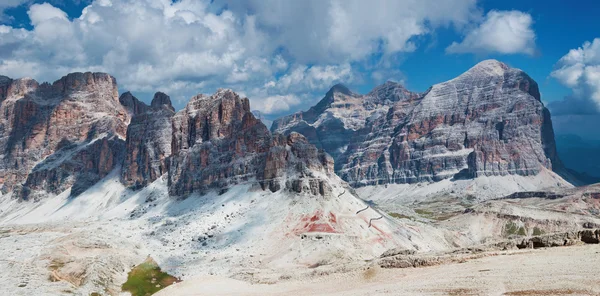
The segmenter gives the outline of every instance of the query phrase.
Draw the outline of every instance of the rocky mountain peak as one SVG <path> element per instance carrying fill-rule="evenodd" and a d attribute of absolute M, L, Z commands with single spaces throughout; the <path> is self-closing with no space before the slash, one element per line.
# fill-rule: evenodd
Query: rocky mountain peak
<path fill-rule="evenodd" d="M 87 72 L 83 73 L 79 72 L 71 73 L 61 78 L 53 83 L 54 88 L 62 93 L 77 92 L 91 92 L 95 91 L 108 92 L 112 92 L 115 100 L 118 99 L 117 83 L 115 78 L 109 74 L 96 72 L 98 73 Z"/>
<path fill-rule="evenodd" d="M 107 174 L 118 164 L 121 156 L 127 126 L 130 117 L 126 109 L 119 102 L 116 80 L 107 73 L 70 73 L 50 85 L 46 83 L 40 84 L 32 79 L 25 78 L 12 80 L 6 85 L 0 88 L 4 99 L 0 105 L 0 112 L 5 115 L 0 120 L 0 154 L 0 182 L 2 191 L 7 192 L 16 189 L 17 195 L 23 198 L 38 198 L 30 193 L 37 192 L 41 197 L 51 193 L 59 193 L 71 187 L 71 194 L 76 195 Z"/>
<path fill-rule="evenodd" d="M 497 83 L 502 83 L 504 88 L 516 88 L 531 95 L 537 100 L 541 102 L 541 98 L 537 82 L 536 82 L 526 73 L 520 69 L 511 67 L 504 63 L 490 58 L 479 63 L 458 77 L 447 82 L 436 85 L 434 87 L 442 85 L 446 83 L 453 83 L 457 81 L 468 81 L 468 83 L 487 83 L 491 80 Z"/>
<path fill-rule="evenodd" d="M 39 87 L 39 83 L 35 80 L 31 78 L 25 77 L 26 78 L 21 78 L 13 80 L 7 85 L 6 98 L 11 97 L 14 99 L 21 98 L 27 94 L 31 94 L 35 92 Z"/>
<path fill-rule="evenodd" d="M 475 74 L 492 75 L 502 75 L 511 68 L 506 64 L 497 60 L 493 59 L 489 59 L 480 62 L 467 71 L 467 73 Z"/>
<path fill-rule="evenodd" d="M 13 80 L 12 79 L 6 76 L 0 75 L 0 85 L 4 85 L 9 83 Z"/>
<path fill-rule="evenodd" d="M 329 164 L 324 156 L 302 136 L 285 139 L 282 135 L 272 135 L 263 123 L 250 112 L 249 100 L 228 89 L 220 89 L 212 96 L 196 95 L 184 109 L 178 112 L 172 119 L 173 137 L 171 147 L 172 155 L 169 159 L 169 192 L 176 196 L 199 192 L 212 188 L 225 188 L 230 184 L 236 184 L 254 179 L 258 180 L 263 189 L 269 188 L 272 192 L 286 187 L 301 191 L 306 190 L 318 194 L 324 194 L 322 181 L 309 181 L 310 170 L 326 171 Z M 286 173 L 290 178 L 295 177 L 294 181 L 281 179 Z"/>
<path fill-rule="evenodd" d="M 11 85 L 12 81 L 13 80 L 8 77 L 4 76 L 0 76 L 0 102 L 4 101 L 7 98 L 10 85 Z"/>
<path fill-rule="evenodd" d="M 174 111 L 174 109 L 172 105 L 171 100 L 169 96 L 162 92 L 156 92 L 151 103 L 151 107 L 156 109 L 157 108 L 162 108 L 163 106 L 170 110 Z"/>
<path fill-rule="evenodd" d="M 412 93 L 397 83 L 389 82 L 375 88 L 368 94 L 360 97 L 360 103 L 348 98 L 342 103 L 323 104 L 323 100 L 309 110 L 276 120 L 271 129 L 282 133 L 299 132 L 318 147 L 322 147 L 335 158 L 335 171 L 345 180 L 355 186 L 396 183 L 432 182 L 450 178 L 475 178 L 480 176 L 513 175 L 529 176 L 537 174 L 544 169 L 552 169 L 561 164 L 556 155 L 551 120 L 548 112 L 541 102 L 537 83 L 522 71 L 495 60 L 486 60 L 476 65 L 455 79 L 435 85 L 423 94 Z"/>
<path fill-rule="evenodd" d="M 119 101 L 122 106 L 124 106 L 130 116 L 132 117 L 138 114 L 144 113 L 148 110 L 148 106 L 143 102 L 138 99 L 134 96 L 133 96 L 131 92 L 128 91 L 119 96 Z"/>
<path fill-rule="evenodd" d="M 354 94 L 344 85 L 340 83 L 338 83 L 331 87 L 327 94 L 342 93 L 340 94 L 351 95 Z"/>
<path fill-rule="evenodd" d="M 154 96 L 150 107 L 145 107 L 144 111 L 136 114 L 133 117 L 128 127 L 127 131 L 125 155 L 121 172 L 121 182 L 129 187 L 136 188 L 140 188 L 145 186 L 152 182 L 167 172 L 168 158 L 171 154 L 171 148 L 173 131 L 171 124 L 171 120 L 175 113 L 170 100 L 169 96 L 161 92 L 157 92 Z"/>
<path fill-rule="evenodd" d="M 392 81 L 388 81 L 383 84 L 375 87 L 364 97 L 366 101 L 372 104 L 379 104 L 390 105 L 394 102 L 411 98 L 417 97 L 418 95 L 406 89 L 402 84 Z"/>

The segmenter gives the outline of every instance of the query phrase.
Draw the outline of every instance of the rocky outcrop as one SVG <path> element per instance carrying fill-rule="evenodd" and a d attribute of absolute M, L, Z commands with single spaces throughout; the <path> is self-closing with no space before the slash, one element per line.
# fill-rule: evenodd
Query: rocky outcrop
<path fill-rule="evenodd" d="M 170 194 L 179 196 L 249 182 L 260 184 L 262 188 L 274 191 L 284 189 L 326 196 L 331 188 L 321 177 L 333 171 L 354 186 L 394 183 L 405 183 L 514 174 L 525 176 L 538 174 L 544 168 L 555 169 L 561 165 L 556 153 L 550 115 L 541 102 L 537 85 L 527 74 L 497 61 L 483 61 L 457 78 L 434 86 L 422 94 L 410 92 L 398 83 L 388 82 L 363 95 L 354 94 L 342 85 L 335 85 L 319 103 L 307 111 L 294 114 L 275 121 L 272 126 L 273 134 L 250 111 L 249 101 L 228 90 L 220 90 L 212 96 L 199 95 L 192 98 L 184 110 L 175 113 L 169 97 L 158 91 L 149 107 L 128 92 L 118 97 L 115 78 L 103 73 L 72 73 L 51 84 L 38 84 L 35 80 L 0 77 L 0 150 L 0 177 L 3 193 L 18 187 L 24 198 L 38 191 L 57 193 L 73 186 L 71 193 L 76 195 L 122 163 L 121 180 L 127 186 L 139 189 L 167 173 Z"/>
<path fill-rule="evenodd" d="M 285 133 L 294 131 L 302 133 L 314 144 L 322 147 L 334 157 L 336 162 L 335 169 L 339 176 L 354 186 L 395 183 L 431 182 L 451 178 L 470 178 L 513 174 L 525 176 L 538 174 L 543 168 L 554 169 L 560 166 L 555 147 L 550 114 L 541 102 L 537 84 L 524 72 L 494 60 L 489 60 L 480 63 L 455 79 L 433 86 L 423 94 L 412 93 L 393 83 L 386 83 L 364 96 L 358 96 L 338 86 L 330 91 L 322 101 L 310 110 L 277 120 L 273 125 L 273 130 Z"/>
<path fill-rule="evenodd" d="M 600 243 L 600 230 L 596 229 L 597 230 L 590 230 L 574 231 L 536 236 L 523 239 L 517 242 L 516 247 L 520 249 L 529 248 L 534 248 L 553 247 L 574 245 L 581 242 L 588 244 L 596 244 Z"/>
<path fill-rule="evenodd" d="M 211 96 L 198 95 L 193 98 L 184 110 L 175 113 L 169 96 L 157 91 L 149 107 L 128 92 L 118 96 L 115 78 L 102 73 L 72 73 L 51 84 L 40 84 L 31 79 L 12 79 L 0 76 L 0 150 L 0 179 L 2 192 L 12 192 L 21 199 L 38 199 L 50 193 L 57 194 L 70 190 L 71 196 L 77 196 L 120 166 L 121 183 L 138 190 L 167 173 L 170 194 L 180 196 L 212 189 L 226 190 L 229 185 L 245 183 L 255 184 L 263 189 L 275 191 L 284 189 L 316 195 L 328 195 L 332 190 L 326 180 L 328 175 L 333 172 L 333 160 L 325 153 L 317 149 L 300 134 L 274 135 L 250 112 L 249 100 L 229 90 L 221 90 Z"/>
<path fill-rule="evenodd" d="M 536 198 L 553 199 L 557 199 L 561 198 L 565 196 L 565 194 L 555 193 L 556 192 L 536 191 L 524 191 L 520 192 L 516 192 L 506 196 L 497 199 L 517 199 Z"/>
<path fill-rule="evenodd" d="M 122 158 L 124 149 L 124 141 L 116 136 L 112 135 L 93 140 L 84 144 L 67 144 L 52 154 L 36 165 L 28 175 L 26 180 L 17 192 L 22 199 L 41 199 L 47 192 L 57 194 L 70 189 L 70 196 L 77 196 L 89 188 L 111 172 L 119 163 Z"/>
<path fill-rule="evenodd" d="M 63 77 L 51 85 L 47 83 L 40 84 L 34 80 L 26 78 L 13 80 L 5 78 L 0 79 L 0 94 L 2 98 L 0 108 L 0 182 L 2 192 L 9 192 L 16 188 L 22 198 L 28 198 L 30 192 L 38 190 L 56 193 L 74 184 L 90 184 L 103 177 L 119 163 L 115 158 L 120 155 L 129 117 L 125 108 L 119 103 L 116 80 L 107 73 L 73 73 Z M 71 192 L 76 193 L 86 186 L 80 185 Z"/>
<path fill-rule="evenodd" d="M 143 187 L 157 179 L 168 171 L 168 162 L 167 158 L 171 155 L 172 129 L 171 119 L 175 114 L 169 97 L 163 93 L 156 93 L 150 107 L 144 104 L 142 109 L 145 111 L 134 116 L 131 121 L 127 129 L 126 150 L 122 170 L 121 179 L 122 183 L 130 187 L 137 188 Z"/>
<path fill-rule="evenodd" d="M 154 96 L 152 101 L 151 102 L 151 108 L 156 109 L 158 109 L 165 108 L 174 112 L 175 112 L 175 110 L 172 105 L 170 97 L 164 93 L 160 92 L 156 92 Z"/>
<path fill-rule="evenodd" d="M 124 106 L 130 116 L 131 117 L 136 116 L 134 115 L 145 113 L 149 109 L 147 105 L 143 102 L 139 100 L 128 91 L 124 93 L 119 97 L 119 102 L 120 102 L 122 106 Z"/>
<path fill-rule="evenodd" d="M 233 184 L 249 183 L 257 181 L 263 188 L 275 191 L 285 188 L 299 192 L 307 192 L 326 195 L 331 191 L 325 181 L 315 176 L 315 172 L 328 173 L 332 172 L 332 160 L 325 153 L 320 152 L 301 135 L 294 133 L 287 136 L 271 135 L 266 126 L 251 113 L 248 98 L 241 98 L 230 90 L 220 90 L 212 96 L 198 95 L 192 98 L 185 108 L 172 118 L 173 138 L 171 148 L 173 153 L 169 160 L 169 191 L 171 195 L 180 196 L 215 188 L 225 188 Z"/>
<path fill-rule="evenodd" d="M 417 97 L 417 94 L 411 93 L 398 83 L 388 82 L 376 88 L 368 94 L 363 96 L 353 93 L 347 88 L 340 84 L 333 86 L 319 103 L 312 107 L 308 111 L 300 112 L 273 121 L 271 131 L 287 134 L 291 132 L 297 132 L 303 134 L 312 143 L 326 151 L 337 160 L 341 158 L 352 144 L 366 137 L 372 125 L 387 114 L 388 109 L 396 102 L 406 100 Z"/>

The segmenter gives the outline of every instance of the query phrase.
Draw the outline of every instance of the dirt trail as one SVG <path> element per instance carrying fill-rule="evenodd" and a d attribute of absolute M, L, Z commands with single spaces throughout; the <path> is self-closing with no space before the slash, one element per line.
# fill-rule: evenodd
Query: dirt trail
<path fill-rule="evenodd" d="M 293 295 L 600 295 L 600 277 L 596 275 L 600 262 L 600 245 L 587 245 L 522 251 L 512 251 L 505 255 L 486 257 L 458 264 L 452 264 L 421 268 L 395 269 L 386 269 L 374 268 L 349 274 L 335 274 L 305 281 L 290 281 L 269 285 L 253 284 L 221 277 L 200 277 L 182 282 L 161 291 L 157 295 Z"/>

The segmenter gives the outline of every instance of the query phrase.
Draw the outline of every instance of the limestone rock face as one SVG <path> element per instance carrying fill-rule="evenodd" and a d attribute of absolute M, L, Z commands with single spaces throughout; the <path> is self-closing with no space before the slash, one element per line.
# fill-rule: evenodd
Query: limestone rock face
<path fill-rule="evenodd" d="M 312 107 L 308 111 L 300 112 L 275 120 L 272 125 L 271 131 L 287 134 L 293 131 L 303 134 L 312 143 L 328 152 L 336 160 L 344 155 L 350 144 L 356 141 L 367 132 L 369 126 L 378 119 L 385 116 L 388 110 L 395 102 L 418 96 L 408 91 L 398 83 L 388 82 L 376 88 L 368 94 L 363 96 L 353 93 L 344 86 L 339 84 L 332 87 L 318 104 Z"/>
<path fill-rule="evenodd" d="M 163 107 L 164 107 L 174 112 L 175 111 L 173 107 L 169 96 L 164 93 L 160 92 L 156 92 L 154 96 L 152 101 L 151 102 L 151 107 L 155 109 L 159 109 Z"/>
<path fill-rule="evenodd" d="M 5 77 L 0 77 L 0 185 L 3 192 L 12 191 L 17 186 L 23 198 L 28 198 L 28 192 L 39 190 L 56 193 L 75 184 L 88 184 L 103 177 L 120 162 L 115 159 L 119 154 L 129 119 L 128 111 L 119 103 L 116 80 L 107 73 L 73 73 L 63 77 L 51 85 L 47 83 L 40 84 L 34 80 L 26 78 L 13 80 Z"/>
<path fill-rule="evenodd" d="M 489 60 L 480 63 L 455 79 L 433 86 L 423 94 L 412 93 L 393 83 L 386 83 L 364 96 L 356 95 L 335 86 L 319 104 L 309 110 L 276 120 L 272 130 L 284 133 L 297 132 L 304 134 L 312 143 L 323 148 L 335 158 L 337 174 L 354 186 L 394 183 L 430 182 L 450 178 L 471 178 L 482 176 L 517 174 L 525 176 L 538 174 L 543 166 L 550 169 L 562 165 L 556 154 L 553 131 L 549 112 L 542 104 L 537 84 L 524 72 L 494 60 Z"/>
<path fill-rule="evenodd" d="M 119 102 L 124 106 L 130 116 L 131 117 L 132 117 L 138 114 L 144 113 L 148 110 L 148 106 L 143 102 L 139 100 L 128 91 L 128 92 L 123 93 L 119 98 Z"/>
<path fill-rule="evenodd" d="M 126 149 L 122 170 L 121 179 L 122 183 L 133 188 L 140 188 L 145 186 L 164 174 L 168 172 L 168 164 L 167 159 L 171 154 L 172 128 L 171 119 L 175 114 L 169 97 L 162 93 L 156 93 L 150 107 L 144 104 L 142 109 L 146 111 L 135 115 L 132 118 L 127 130 Z"/>
<path fill-rule="evenodd" d="M 109 174 L 120 162 L 122 158 L 124 149 L 124 141 L 114 135 L 100 138 L 85 144 L 67 144 L 46 158 L 35 166 L 29 174 L 25 182 L 18 191 L 19 197 L 26 199 L 40 199 L 47 192 L 58 194 L 70 188 L 70 196 L 77 196 Z"/>
<path fill-rule="evenodd" d="M 70 190 L 71 197 L 79 195 L 120 166 L 120 178 L 122 183 L 137 190 L 166 174 L 171 195 L 182 196 L 211 189 L 225 189 L 232 184 L 249 183 L 274 191 L 284 189 L 318 195 L 328 195 L 332 190 L 326 181 L 328 174 L 333 174 L 333 160 L 325 153 L 317 149 L 300 134 L 274 135 L 250 112 L 249 100 L 229 90 L 220 90 L 212 96 L 197 95 L 193 98 L 184 110 L 176 113 L 168 95 L 157 91 L 149 107 L 128 92 L 119 96 L 115 79 L 109 75 L 101 73 L 72 73 L 51 84 L 38 82 L 28 78 L 14 80 L 0 75 L 0 182 L 3 193 L 12 192 L 14 197 L 37 200 L 51 193 L 57 194 Z"/>
<path fill-rule="evenodd" d="M 230 90 L 220 90 L 212 96 L 198 95 L 192 98 L 186 107 L 175 115 L 172 120 L 173 137 L 171 148 L 172 155 L 169 160 L 169 190 L 171 195 L 179 196 L 215 188 L 225 188 L 230 185 L 257 181 L 264 189 L 268 188 L 273 191 L 285 188 L 299 192 L 306 191 L 317 194 L 327 194 L 329 190 L 322 180 L 314 176 L 314 172 L 331 173 L 332 160 L 324 152 L 320 152 L 302 136 L 298 134 L 292 134 L 288 136 L 272 135 L 263 123 L 251 113 L 248 98 L 241 98 Z"/>

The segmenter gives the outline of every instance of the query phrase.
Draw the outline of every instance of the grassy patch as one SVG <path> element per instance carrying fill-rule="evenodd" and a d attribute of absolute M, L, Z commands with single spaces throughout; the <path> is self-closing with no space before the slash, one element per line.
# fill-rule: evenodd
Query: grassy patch
<path fill-rule="evenodd" d="M 516 223 L 512 222 L 507 222 L 505 226 L 504 232 L 506 236 L 517 235 L 522 236 L 526 236 L 526 229 L 523 227 L 519 227 Z"/>
<path fill-rule="evenodd" d="M 391 212 L 387 214 L 394 218 L 401 219 L 409 219 L 412 217 L 405 215 L 399 213 Z"/>
<path fill-rule="evenodd" d="M 181 280 L 161 271 L 160 267 L 149 257 L 145 262 L 135 267 L 129 272 L 127 281 L 122 286 L 122 290 L 130 292 L 134 296 L 149 296 L 170 285 Z"/>
<path fill-rule="evenodd" d="M 427 218 L 431 218 L 433 216 L 433 212 L 427 210 L 421 209 L 417 209 L 413 210 L 419 215 Z"/>
<path fill-rule="evenodd" d="M 428 210 L 422 209 L 416 209 L 413 211 L 419 215 L 424 218 L 434 220 L 441 221 L 449 219 L 461 213 L 460 211 L 458 212 L 449 211 L 445 212 L 438 212 L 436 213 Z"/>
<path fill-rule="evenodd" d="M 534 227 L 533 231 L 533 235 L 536 236 L 542 235 L 546 233 L 541 229 L 537 227 Z"/>

